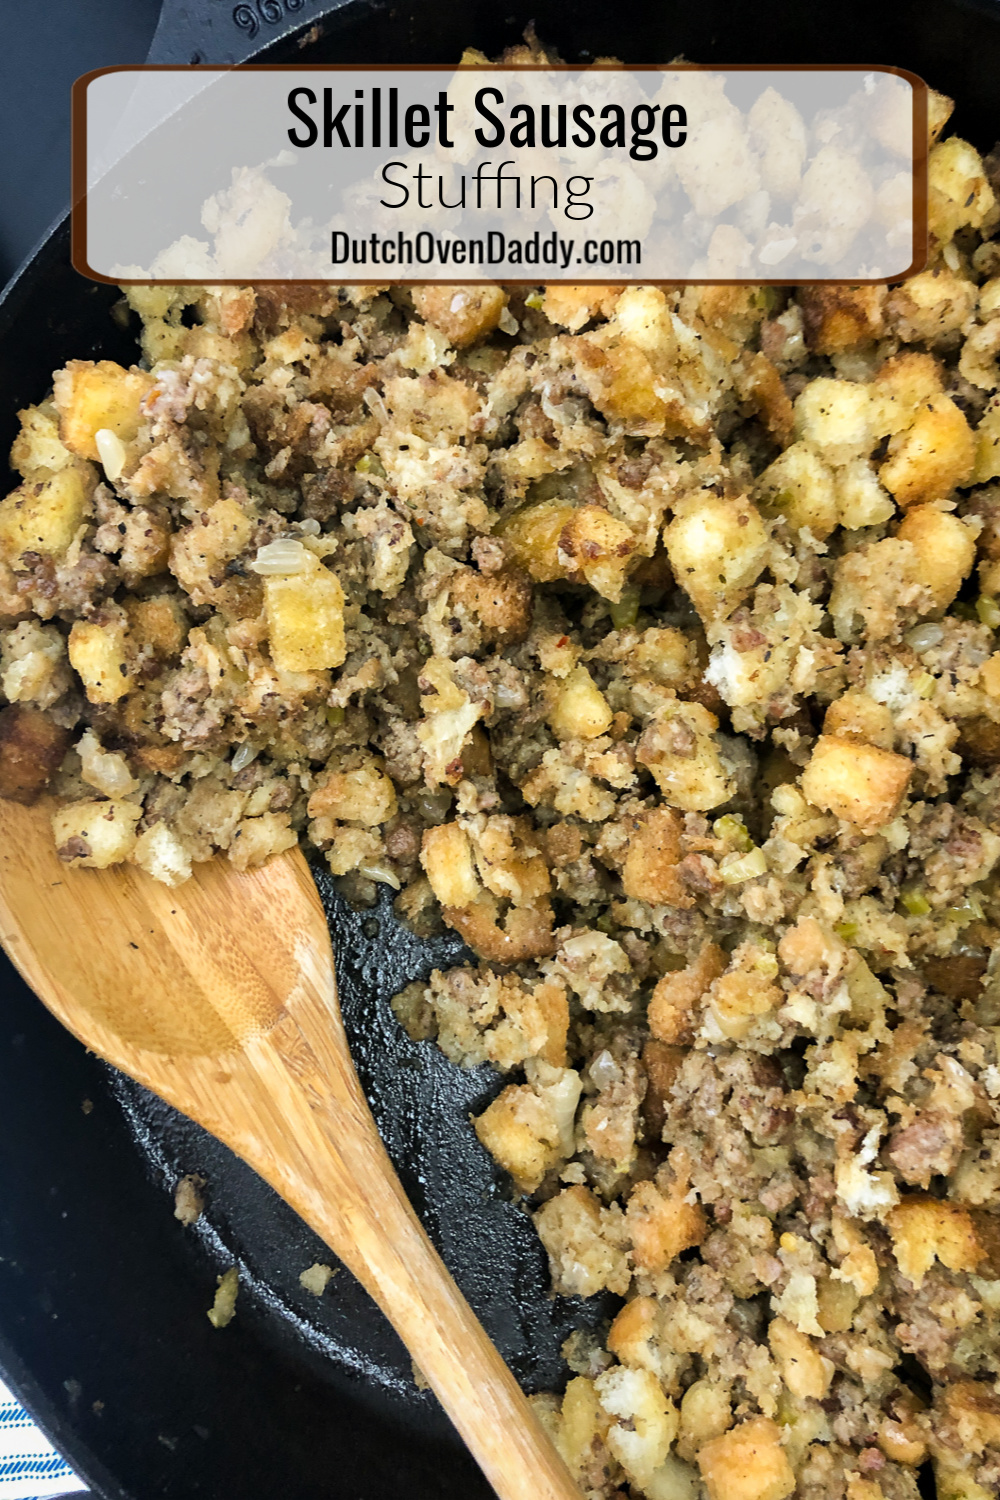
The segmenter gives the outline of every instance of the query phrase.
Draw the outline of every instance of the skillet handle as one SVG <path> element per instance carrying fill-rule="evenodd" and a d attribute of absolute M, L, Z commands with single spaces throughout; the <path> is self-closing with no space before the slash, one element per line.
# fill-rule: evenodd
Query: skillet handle
<path fill-rule="evenodd" d="M 147 63 L 182 65 L 199 64 L 228 65 L 252 61 L 276 41 L 322 22 L 323 18 L 344 7 L 351 0 L 163 0 L 159 21 L 147 57 Z"/>

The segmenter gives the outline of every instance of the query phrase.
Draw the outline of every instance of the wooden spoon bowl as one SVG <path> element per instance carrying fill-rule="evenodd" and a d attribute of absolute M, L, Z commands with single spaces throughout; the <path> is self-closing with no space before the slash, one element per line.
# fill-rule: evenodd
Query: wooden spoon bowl
<path fill-rule="evenodd" d="M 291 1205 L 356 1276 L 393 1324 L 498 1495 L 505 1500 L 578 1500 L 578 1490 L 514 1379 L 467 1305 L 409 1205 L 382 1144 L 354 1070 L 339 1010 L 327 922 L 307 864 L 298 850 L 242 874 L 220 860 L 199 865 L 189 883 L 169 889 L 132 866 L 73 871 L 59 861 L 53 845 L 47 806 L 26 807 L 0 801 L 0 939 L 17 968 L 55 1016 L 85 1045 L 206 1128 L 243 1159 Z"/>

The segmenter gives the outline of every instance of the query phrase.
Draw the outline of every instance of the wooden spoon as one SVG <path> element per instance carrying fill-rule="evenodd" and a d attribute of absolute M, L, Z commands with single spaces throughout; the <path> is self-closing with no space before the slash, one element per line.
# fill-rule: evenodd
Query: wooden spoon
<path fill-rule="evenodd" d="M 377 1132 L 352 1064 L 338 1005 L 327 921 L 305 859 L 297 849 L 243 874 L 221 860 L 199 865 L 189 883 L 169 889 L 133 866 L 73 871 L 58 860 L 47 809 L 0 801 L 0 940 L 20 972 L 58 1019 L 84 1044 L 224 1141 L 286 1200 L 354 1273 L 395 1327 L 501 1500 L 581 1500 L 572 1480 L 513 1377 L 464 1300 L 408 1203 Z"/>

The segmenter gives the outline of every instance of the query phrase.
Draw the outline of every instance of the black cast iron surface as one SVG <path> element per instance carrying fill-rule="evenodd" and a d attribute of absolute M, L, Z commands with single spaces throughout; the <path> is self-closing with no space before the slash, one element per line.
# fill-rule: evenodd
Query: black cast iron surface
<path fill-rule="evenodd" d="M 428 1395 L 416 1391 L 405 1352 L 343 1269 L 318 1300 L 297 1284 L 300 1270 L 330 1256 L 278 1199 L 210 1138 L 81 1051 L 0 958 L 0 1367 L 95 1489 L 116 1500 L 303 1500 L 476 1499 L 486 1488 Z M 231 0 L 167 0 L 154 51 L 160 61 L 233 61 L 294 28 L 268 60 L 448 62 L 470 44 L 492 54 L 518 39 L 528 20 L 572 62 L 614 53 L 628 61 L 661 61 L 679 55 L 710 62 L 863 62 L 908 66 L 960 100 L 954 128 L 988 150 L 999 132 L 1000 7 L 988 0 L 876 4 L 845 0 L 836 10 L 760 0 L 642 3 L 610 12 L 605 0 L 405 1 L 397 5 L 352 0 L 327 17 L 321 0 L 250 0 L 257 33 Z M 599 1319 L 607 1308 L 552 1302 L 546 1293 L 543 1258 L 527 1221 L 476 1142 L 466 1119 L 500 1085 L 489 1072 L 454 1070 L 430 1044 L 412 1045 L 397 1029 L 387 1002 L 400 985 L 459 953 L 449 941 L 423 946 L 394 925 L 388 907 L 360 915 L 341 905 L 324 877 L 338 960 L 342 1003 L 358 1069 L 407 1190 L 487 1328 L 529 1389 L 557 1382 L 557 1346 L 573 1322 Z M 10 445 L 17 408 L 46 394 L 51 370 L 71 357 L 135 358 L 134 332 L 110 319 L 114 290 L 86 284 L 69 269 L 64 225 L 6 293 L 0 307 L 0 447 Z M 206 1219 L 191 1231 L 173 1219 L 172 1184 L 188 1170 L 208 1177 Z M 236 1261 L 243 1284 L 234 1323 L 216 1332 L 205 1317 L 219 1271 Z"/>

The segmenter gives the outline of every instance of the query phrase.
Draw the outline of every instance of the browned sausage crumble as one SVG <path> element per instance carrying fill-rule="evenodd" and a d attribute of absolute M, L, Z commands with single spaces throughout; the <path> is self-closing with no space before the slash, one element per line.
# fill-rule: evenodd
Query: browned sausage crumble
<path fill-rule="evenodd" d="M 482 1142 L 532 1202 L 558 1295 L 616 1292 L 626 1299 L 605 1338 L 570 1338 L 567 1391 L 537 1404 L 586 1495 L 679 1500 L 916 1500 L 921 1466 L 933 1463 L 940 1500 L 986 1500 L 1000 1492 L 1000 889 L 1000 247 L 990 161 L 954 137 L 931 152 L 931 267 L 898 287 L 441 287 L 133 288 L 125 296 L 143 320 L 141 368 L 75 360 L 56 373 L 51 398 L 26 411 L 12 457 L 24 481 L 0 506 L 0 791 L 22 802 L 55 792 L 54 837 L 68 868 L 131 861 L 171 885 L 218 852 L 243 870 L 304 839 L 361 902 L 384 883 L 417 930 L 454 927 L 480 958 L 402 993 L 399 1018 L 462 1066 L 490 1061 L 513 1079 L 474 1124 Z M 935 139 L 950 107 L 934 97 Z"/>

